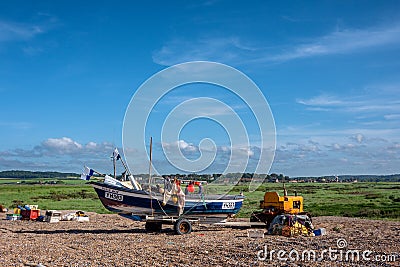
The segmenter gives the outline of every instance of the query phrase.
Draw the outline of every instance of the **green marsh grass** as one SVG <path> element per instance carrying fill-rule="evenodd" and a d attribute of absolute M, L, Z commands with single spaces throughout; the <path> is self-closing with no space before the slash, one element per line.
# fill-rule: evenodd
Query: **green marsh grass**
<path fill-rule="evenodd" d="M 369 183 L 358 182 L 360 183 L 285 183 L 289 195 L 294 195 L 295 191 L 304 198 L 304 210 L 315 216 L 338 216 L 372 218 L 380 218 L 400 220 L 400 183 L 379 182 Z M 85 181 L 77 179 L 30 179 L 26 180 L 0 179 L 0 204 L 10 208 L 18 202 L 25 204 L 38 204 L 40 209 L 79 210 L 90 211 L 101 213 L 109 213 L 102 205 L 93 188 Z M 278 191 L 280 195 L 283 195 L 282 183 L 264 183 L 255 192 L 248 192 L 248 185 L 237 185 L 233 187 L 225 185 L 218 185 L 212 184 L 205 186 L 205 192 L 209 194 L 225 193 L 230 190 L 229 194 L 238 194 L 242 191 L 245 196 L 244 204 L 237 217 L 249 217 L 253 211 L 259 210 L 259 203 L 263 199 L 265 191 Z M 28 184 L 40 180 L 45 184 Z M 57 184 L 50 184 L 51 181 L 57 181 Z"/>

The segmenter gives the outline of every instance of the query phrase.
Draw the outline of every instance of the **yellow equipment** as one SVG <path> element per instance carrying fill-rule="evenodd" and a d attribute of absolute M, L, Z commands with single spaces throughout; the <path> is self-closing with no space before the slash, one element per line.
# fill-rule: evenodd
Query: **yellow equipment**
<path fill-rule="evenodd" d="M 264 200 L 260 201 L 260 208 L 265 209 L 263 210 L 269 209 L 274 212 L 280 213 L 295 214 L 302 213 L 303 211 L 303 197 L 301 196 L 281 196 L 276 192 L 266 192 L 264 196 Z"/>
<path fill-rule="evenodd" d="M 250 221 L 255 222 L 265 222 L 268 228 L 274 218 L 278 215 L 284 214 L 297 215 L 306 215 L 310 217 L 310 215 L 303 211 L 303 196 L 297 196 L 296 192 L 294 196 L 288 196 L 285 186 L 283 184 L 284 194 L 285 195 L 281 196 L 276 192 L 265 192 L 264 199 L 260 201 L 260 208 L 263 210 L 258 212 L 253 212 L 250 218 Z"/>

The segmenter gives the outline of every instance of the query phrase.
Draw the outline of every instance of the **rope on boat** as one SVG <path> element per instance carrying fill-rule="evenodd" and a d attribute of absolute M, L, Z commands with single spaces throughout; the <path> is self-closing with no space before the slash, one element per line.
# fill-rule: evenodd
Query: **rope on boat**
<path fill-rule="evenodd" d="M 199 199 L 199 201 L 189 209 L 185 212 L 181 214 L 178 218 L 180 218 L 184 215 L 185 215 L 191 211 L 191 210 L 197 206 L 196 204 L 201 202 L 200 201 Z M 203 205 L 206 207 L 204 196 L 205 195 L 202 195 Z"/>
<path fill-rule="evenodd" d="M 178 220 L 179 219 L 183 216 L 188 214 L 190 211 L 196 207 L 198 203 L 202 202 L 205 208 L 207 209 L 207 206 L 205 200 L 204 194 L 201 194 L 201 199 L 198 200 L 197 203 L 190 208 L 185 212 L 178 216 Z M 159 199 L 155 197 L 154 199 L 156 200 L 160 208 L 166 217 L 167 216 L 171 216 L 163 209 L 162 204 L 161 204 Z M 153 199 L 150 191 L 150 197 L 151 201 Z M 152 204 L 152 201 L 151 202 Z M 183 208 L 184 210 L 184 207 Z"/>
<path fill-rule="evenodd" d="M 169 216 L 168 215 L 165 211 L 160 203 L 160 201 L 156 198 L 154 199 L 156 199 L 159 206 L 165 215 L 165 216 Z"/>

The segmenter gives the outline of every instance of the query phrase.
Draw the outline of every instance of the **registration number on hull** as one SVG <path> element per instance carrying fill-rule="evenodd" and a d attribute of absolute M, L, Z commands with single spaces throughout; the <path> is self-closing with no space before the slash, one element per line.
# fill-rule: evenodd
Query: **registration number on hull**
<path fill-rule="evenodd" d="M 114 193 L 109 192 L 105 192 L 105 198 L 106 198 L 118 201 L 123 201 L 123 195 L 121 195 Z"/>
<path fill-rule="evenodd" d="M 223 202 L 222 205 L 222 209 L 234 209 L 235 207 L 235 202 Z"/>

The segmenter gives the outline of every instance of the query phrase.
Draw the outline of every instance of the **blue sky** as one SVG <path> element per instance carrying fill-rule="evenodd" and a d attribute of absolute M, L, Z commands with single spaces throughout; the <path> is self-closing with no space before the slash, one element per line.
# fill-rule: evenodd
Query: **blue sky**
<path fill-rule="evenodd" d="M 268 101 L 275 120 L 277 135 L 276 152 L 271 171 L 293 176 L 347 174 L 391 174 L 400 172 L 400 3 L 396 1 L 329 1 L 281 2 L 253 1 L 246 3 L 226 1 L 175 1 L 150 4 L 126 1 L 90 1 L 82 2 L 60 1 L 0 1 L 0 169 L 49 170 L 80 172 L 84 163 L 103 172 L 111 171 L 109 157 L 114 146 L 122 147 L 122 128 L 125 111 L 131 98 L 142 83 L 154 74 L 174 64 L 196 60 L 208 60 L 227 64 L 243 72 L 257 84 Z M 146 127 L 146 136 L 153 135 L 155 144 L 155 161 L 162 165 L 160 126 L 167 113 L 182 101 L 195 97 L 213 97 L 231 105 L 246 122 L 251 135 L 256 139 L 255 122 L 241 101 L 223 90 L 210 87 L 193 86 L 187 89 L 180 88 L 159 102 Z M 206 172 L 220 172 L 219 165 L 224 163 L 224 147 L 228 145 L 226 135 L 219 126 L 205 120 L 188 125 L 179 138 L 181 151 L 189 157 L 196 158 L 200 139 L 208 137 L 213 138 L 220 153 L 214 166 Z M 245 150 L 251 159 L 257 155 L 257 146 L 253 145 Z M 132 172 L 146 172 L 147 166 L 143 167 Z M 175 170 L 166 168 L 165 172 Z"/>

